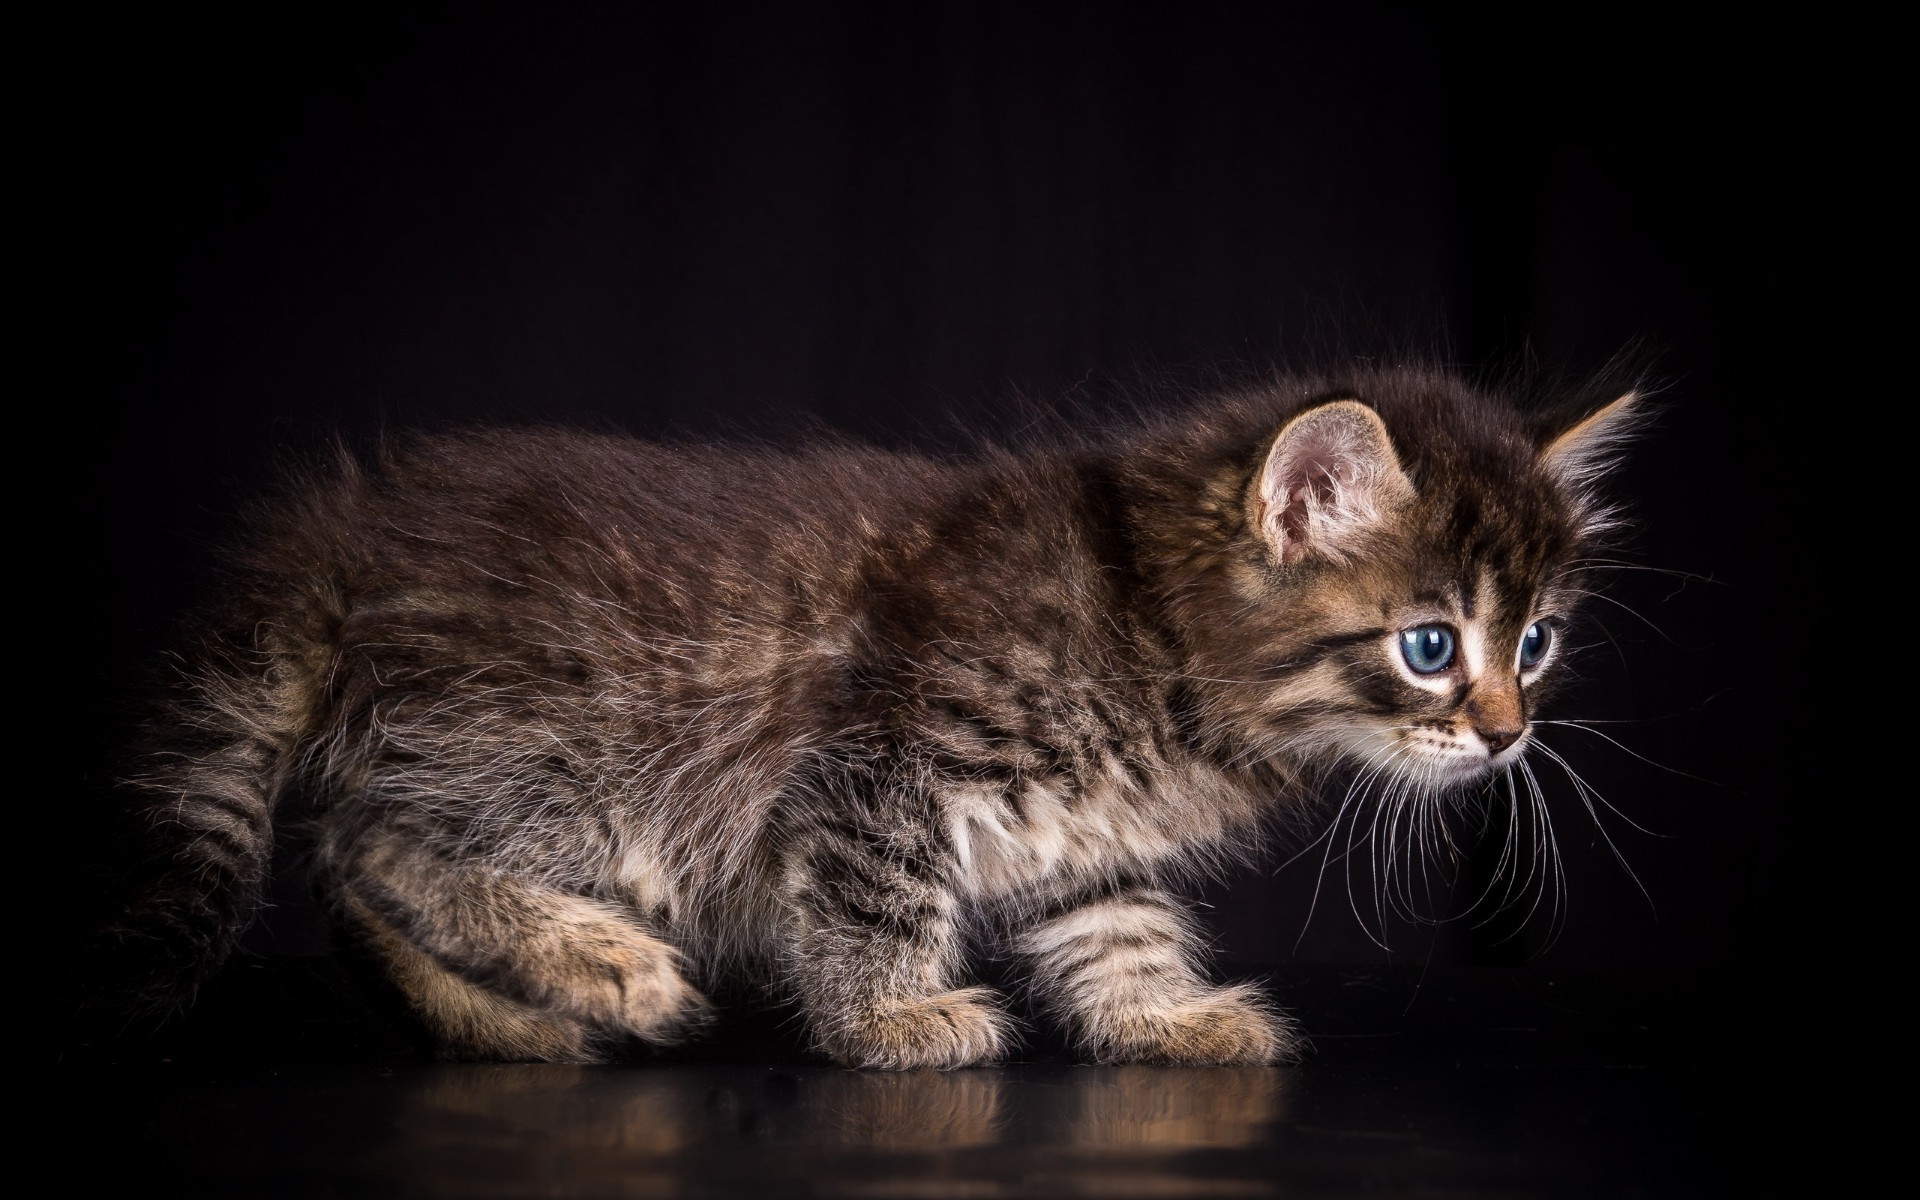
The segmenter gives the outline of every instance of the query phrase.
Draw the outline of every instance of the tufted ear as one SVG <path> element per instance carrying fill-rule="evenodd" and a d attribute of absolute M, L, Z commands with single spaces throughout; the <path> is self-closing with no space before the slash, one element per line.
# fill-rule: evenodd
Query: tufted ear
<path fill-rule="evenodd" d="M 1611 467 L 1624 443 L 1638 425 L 1643 411 L 1638 393 L 1630 391 L 1589 415 L 1551 439 L 1540 451 L 1540 463 L 1556 478 L 1575 493 L 1585 493 L 1591 484 Z"/>
<path fill-rule="evenodd" d="M 1383 422 L 1373 410 L 1356 401 L 1342 400 L 1320 405 L 1293 418 L 1281 429 L 1253 483 L 1248 500 L 1251 522 L 1281 564 L 1294 564 L 1312 553 L 1338 560 L 1355 548 L 1361 537 L 1414 496 L 1414 490 L 1397 457 Z"/>

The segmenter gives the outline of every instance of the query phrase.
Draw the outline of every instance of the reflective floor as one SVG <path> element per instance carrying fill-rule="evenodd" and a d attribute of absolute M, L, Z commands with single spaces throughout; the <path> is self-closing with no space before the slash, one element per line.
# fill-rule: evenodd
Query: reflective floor
<path fill-rule="evenodd" d="M 72 1056 L 57 1066 L 57 1123 L 94 1134 L 102 1153 L 79 1164 L 76 1186 L 136 1178 L 144 1194 L 528 1196 L 1289 1196 L 1382 1191 L 1461 1196 L 1748 1194 L 1782 1152 L 1763 1132 L 1772 1102 L 1754 1075 L 1728 1063 L 1697 1022 L 1698 986 L 1677 1001 L 1674 981 L 1553 977 L 1525 971 L 1406 972 L 1318 968 L 1273 985 L 1314 1032 L 1315 1052 L 1302 1066 L 1271 1070 L 1080 1066 L 1038 1042 L 1020 1064 L 950 1073 L 860 1074 L 808 1060 L 779 1021 L 738 1020 L 726 1047 L 617 1067 L 433 1064 L 352 1006 L 326 1016 L 333 994 L 295 970 L 263 971 L 166 1044 Z M 285 1037 L 276 1045 L 260 1005 L 278 1000 Z"/>

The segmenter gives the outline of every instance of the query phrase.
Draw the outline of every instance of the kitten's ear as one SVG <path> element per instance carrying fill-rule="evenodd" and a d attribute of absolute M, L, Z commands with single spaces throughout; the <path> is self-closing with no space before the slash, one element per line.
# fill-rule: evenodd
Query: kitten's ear
<path fill-rule="evenodd" d="M 1581 420 L 1549 441 L 1540 452 L 1540 463 L 1565 486 L 1577 492 L 1583 492 L 1612 466 L 1625 442 L 1638 427 L 1644 414 L 1639 392 L 1629 391 Z"/>
<path fill-rule="evenodd" d="M 1277 436 L 1247 498 L 1251 521 L 1281 564 L 1293 564 L 1312 553 L 1339 560 L 1355 545 L 1358 538 L 1414 497 L 1414 490 L 1397 457 L 1383 422 L 1373 410 L 1356 401 L 1342 400 L 1321 405 L 1292 418 Z"/>

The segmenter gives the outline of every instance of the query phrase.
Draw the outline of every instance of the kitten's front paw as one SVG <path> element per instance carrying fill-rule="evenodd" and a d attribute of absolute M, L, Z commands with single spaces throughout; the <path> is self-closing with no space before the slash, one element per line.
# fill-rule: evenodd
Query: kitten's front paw
<path fill-rule="evenodd" d="M 649 1042 L 666 1045 L 683 1041 L 703 1031 L 716 1021 L 717 1010 L 710 1000 L 681 976 L 678 970 L 670 966 L 623 980 L 621 1027 Z"/>
<path fill-rule="evenodd" d="M 1009 1018 L 993 1004 L 991 989 L 975 987 L 924 997 L 891 1000 L 858 1013 L 838 1014 L 818 1027 L 816 1035 L 820 1049 L 848 1066 L 895 1070 L 922 1068 L 948 1069 L 992 1061 L 1001 1057 L 1012 1035 Z"/>
<path fill-rule="evenodd" d="M 683 976 L 678 954 L 665 943 L 640 930 L 620 930 L 617 935 L 582 942 L 574 959 L 558 959 L 551 976 L 540 978 L 552 1006 L 605 1031 L 636 1036 L 650 1043 L 666 1045 L 680 1042 L 714 1022 L 715 1014 L 713 1003 Z"/>
<path fill-rule="evenodd" d="M 1162 1006 L 1133 1008 L 1106 1014 L 1083 1032 L 1094 1061 L 1106 1063 L 1137 1062 L 1183 1065 L 1264 1065 L 1295 1060 L 1305 1046 L 1290 1020 L 1265 1005 L 1254 987 L 1246 985 L 1187 994 Z"/>

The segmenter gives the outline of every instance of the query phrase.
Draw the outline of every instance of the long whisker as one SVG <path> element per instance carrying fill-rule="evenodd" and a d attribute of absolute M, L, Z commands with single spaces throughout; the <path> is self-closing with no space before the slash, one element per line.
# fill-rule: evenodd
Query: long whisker
<path fill-rule="evenodd" d="M 1506 818 L 1506 828 L 1498 858 L 1481 893 L 1462 913 L 1462 917 L 1470 915 L 1491 900 L 1497 887 L 1505 880 L 1506 890 L 1473 925 L 1481 929 L 1512 904 L 1517 879 L 1520 796 L 1510 767 L 1504 778 L 1508 785 L 1508 803 L 1500 810 Z M 1484 814 L 1486 821 L 1491 822 L 1494 811 L 1490 805 Z"/>
<path fill-rule="evenodd" d="M 1605 732 L 1590 727 L 1594 722 L 1566 720 L 1541 720 L 1534 723 L 1559 727 L 1575 728 L 1602 738 L 1636 759 L 1658 769 L 1691 781 L 1717 787 L 1727 786 L 1715 781 L 1665 765 L 1638 752 Z"/>
<path fill-rule="evenodd" d="M 1524 796 L 1531 818 L 1529 824 L 1534 838 L 1533 864 L 1539 875 L 1539 883 L 1532 888 L 1533 898 L 1527 912 L 1503 941 L 1517 937 L 1532 924 L 1543 902 L 1548 906 L 1547 931 L 1542 943 L 1543 948 L 1557 940 L 1562 912 L 1561 889 L 1564 874 L 1560 866 L 1557 843 L 1542 791 L 1529 766 L 1522 762 L 1520 778 L 1525 783 Z"/>
<path fill-rule="evenodd" d="M 1721 697 L 1734 689 L 1727 687 L 1711 693 L 1696 704 L 1666 713 L 1643 718 L 1582 718 L 1577 721 L 1553 721 L 1535 720 L 1536 724 L 1551 724 L 1570 723 L 1582 726 L 1607 725 L 1649 725 L 1703 712 Z"/>
<path fill-rule="evenodd" d="M 1573 594 L 1608 603 L 1632 616 L 1645 625 L 1662 639 L 1674 646 L 1681 645 L 1653 621 L 1629 605 L 1613 597 L 1601 592 L 1585 589 L 1572 589 Z"/>
<path fill-rule="evenodd" d="M 1521 770 L 1528 783 L 1530 806 L 1535 815 L 1536 861 L 1541 869 L 1541 879 L 1528 912 L 1509 937 L 1515 936 L 1530 923 L 1543 900 L 1549 903 L 1548 933 L 1539 953 L 1543 953 L 1559 938 L 1564 910 L 1564 869 L 1549 811 L 1544 801 L 1544 794 L 1530 768 L 1523 761 Z"/>
<path fill-rule="evenodd" d="M 1584 797 L 1589 796 L 1638 831 L 1653 837 L 1669 837 L 1646 828 L 1606 799 L 1595 788 L 1576 772 L 1563 756 L 1543 742 L 1536 741 L 1536 745 L 1540 751 L 1561 767 L 1573 780 Z"/>
<path fill-rule="evenodd" d="M 1596 829 L 1623 870 L 1648 902 L 1650 908 L 1657 912 L 1657 908 L 1649 891 L 1633 870 L 1602 822 L 1593 802 L 1597 801 L 1612 811 L 1619 812 L 1583 780 L 1562 757 L 1544 744 L 1538 747 L 1566 774 L 1575 786 L 1576 794 L 1588 810 Z"/>
<path fill-rule="evenodd" d="M 1353 806 L 1357 794 L 1361 792 L 1364 784 L 1400 753 L 1398 745 L 1385 748 L 1374 755 L 1363 767 L 1363 773 L 1356 776 L 1344 795 L 1332 821 L 1322 839 L 1327 843 L 1316 877 L 1314 892 L 1294 948 L 1298 950 L 1316 911 L 1327 868 L 1330 864 L 1335 838 L 1342 819 Z"/>

